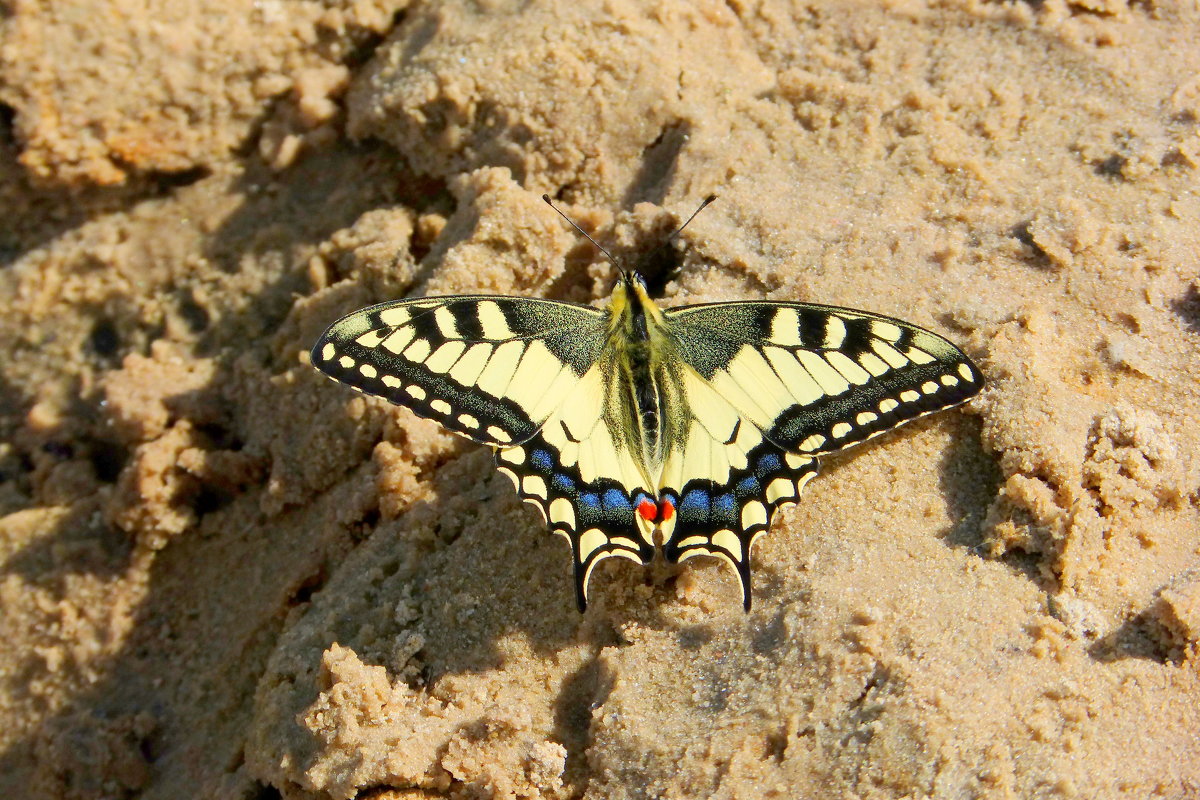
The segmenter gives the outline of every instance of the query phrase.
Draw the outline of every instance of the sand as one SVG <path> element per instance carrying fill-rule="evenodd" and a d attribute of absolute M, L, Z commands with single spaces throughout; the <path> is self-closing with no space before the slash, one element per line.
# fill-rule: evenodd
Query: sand
<path fill-rule="evenodd" d="M 3 20 L 0 338 L 0 796 L 15 798 L 1200 798 L 1200 791 L 1200 12 L 1188 2 L 796 2 L 420 3 L 217 0 L 91 3 L 14 2 Z M 744 614 L 733 574 L 704 558 L 676 570 L 609 561 L 596 571 L 588 613 L 574 610 L 568 550 L 514 494 L 483 449 L 322 379 L 305 360 L 318 334 L 343 312 L 410 293 L 498 292 L 594 303 L 607 295 L 615 270 L 538 199 L 546 191 L 622 259 L 646 254 L 710 192 L 720 196 L 680 237 L 664 305 L 735 299 L 808 300 L 897 315 L 951 337 L 984 369 L 988 386 L 975 401 L 823 462 L 822 474 L 755 548 L 755 608 Z"/>

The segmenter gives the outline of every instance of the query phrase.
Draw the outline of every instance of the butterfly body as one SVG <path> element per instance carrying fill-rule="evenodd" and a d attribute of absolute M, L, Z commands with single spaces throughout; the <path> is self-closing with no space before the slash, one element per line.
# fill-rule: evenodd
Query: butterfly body
<path fill-rule="evenodd" d="M 577 603 L 584 609 L 591 570 L 607 556 L 648 563 L 659 550 L 671 564 L 699 555 L 714 555 L 733 566 L 742 584 L 744 607 L 751 606 L 750 550 L 779 507 L 795 502 L 817 470 L 817 457 L 864 440 L 924 414 L 961 403 L 978 392 L 982 382 L 977 370 L 957 348 L 937 335 L 901 321 L 862 311 L 810 304 L 757 302 L 721 303 L 660 309 L 636 272 L 623 272 L 606 309 L 527 298 L 476 296 L 400 300 L 353 312 L 332 325 L 312 349 L 312 364 L 339 382 L 404 406 L 494 450 L 498 468 L 572 547 Z"/>

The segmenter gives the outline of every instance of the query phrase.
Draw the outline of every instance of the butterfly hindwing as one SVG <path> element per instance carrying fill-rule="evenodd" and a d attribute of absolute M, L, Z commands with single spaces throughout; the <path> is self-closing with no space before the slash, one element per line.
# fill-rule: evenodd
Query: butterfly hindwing
<path fill-rule="evenodd" d="M 786 451 L 812 455 L 833 452 L 892 429 L 917 417 L 962 403 L 978 392 L 982 378 L 960 350 L 938 335 L 899 320 L 845 308 L 795 303 L 746 302 L 697 305 L 664 312 L 676 336 L 681 357 L 773 442 Z"/>
<path fill-rule="evenodd" d="M 606 385 L 612 377 L 605 364 L 596 364 L 584 377 L 533 437 L 520 445 L 497 449 L 495 455 L 499 470 L 510 478 L 522 499 L 539 510 L 552 532 L 566 537 L 572 548 L 577 603 L 581 611 L 586 608 L 588 583 L 593 568 L 606 557 L 622 557 L 647 564 L 654 555 L 649 534 L 652 527 L 636 514 L 636 505 L 650 495 L 643 470 L 638 467 L 617 431 L 606 406 Z"/>
<path fill-rule="evenodd" d="M 477 442 L 502 446 L 524 441 L 534 435 L 597 359 L 603 342 L 604 314 L 588 307 L 536 299 L 483 296 L 466 296 L 395 301 L 381 304 L 349 314 L 333 324 L 312 349 L 312 363 L 329 376 L 356 389 L 403 406 Z"/>
<path fill-rule="evenodd" d="M 768 530 L 777 508 L 796 502 L 805 485 L 817 473 L 818 463 L 814 457 L 786 451 L 765 437 L 763 431 L 690 367 L 677 369 L 678 409 L 690 419 L 689 431 L 668 451 L 659 492 L 674 506 L 674 518 L 663 523 L 665 559 L 675 564 L 697 555 L 713 555 L 731 564 L 740 578 L 744 608 L 748 609 L 751 601 L 750 550 L 757 537 Z"/>

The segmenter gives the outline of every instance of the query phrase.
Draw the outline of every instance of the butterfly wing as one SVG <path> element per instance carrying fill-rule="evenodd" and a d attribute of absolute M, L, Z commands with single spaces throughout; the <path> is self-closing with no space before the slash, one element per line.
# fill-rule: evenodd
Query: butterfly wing
<path fill-rule="evenodd" d="M 937 335 L 901 321 L 854 310 L 807 304 L 752 302 L 692 306 L 663 312 L 681 363 L 674 376 L 676 406 L 690 417 L 689 430 L 671 445 L 658 491 L 676 497 L 677 515 L 673 526 L 664 526 L 666 559 L 677 562 L 699 554 L 715 555 L 731 563 L 741 578 L 745 608 L 750 604 L 750 546 L 767 529 L 777 508 L 794 501 L 817 470 L 816 456 L 855 444 L 920 416 L 964 402 L 979 391 L 982 381 L 977 370 L 959 349 Z"/>
<path fill-rule="evenodd" d="M 568 539 L 573 553 L 577 602 L 581 610 L 586 606 L 588 581 L 595 566 L 606 557 L 625 557 L 645 564 L 653 557 L 649 525 L 635 515 L 636 500 L 649 494 L 644 470 L 635 465 L 607 401 L 616 366 L 599 361 L 607 330 L 604 313 L 591 308 L 536 299 L 478 296 L 417 299 L 380 304 L 348 315 L 332 325 L 312 349 L 312 363 L 329 376 L 356 389 L 403 406 L 477 442 L 492 445 L 499 470 L 511 480 L 522 499 L 539 510 L 552 531 Z"/>
<path fill-rule="evenodd" d="M 771 440 L 786 451 L 814 455 L 836 451 L 888 431 L 912 419 L 965 402 L 977 393 L 983 384 L 979 371 L 957 347 L 936 334 L 900 320 L 850 309 L 808 304 L 749 302 L 696 305 L 666 312 L 681 358 Z"/>
<path fill-rule="evenodd" d="M 312 363 L 325 374 L 360 391 L 406 407 L 474 441 L 504 447 L 532 438 L 598 359 L 605 333 L 603 312 L 584 306 L 536 299 L 484 296 L 458 296 L 389 302 L 362 309 L 339 319 L 322 335 L 312 350 Z"/>
<path fill-rule="evenodd" d="M 750 550 L 756 538 L 767 531 L 776 509 L 796 501 L 806 484 L 818 471 L 816 458 L 788 451 L 766 437 L 761 429 L 690 365 L 682 364 L 675 371 L 673 408 L 687 409 L 681 416 L 689 420 L 686 435 L 676 437 L 667 453 L 657 491 L 675 507 L 674 517 L 663 524 L 664 556 L 672 564 L 699 555 L 714 555 L 729 563 L 738 574 L 742 587 L 744 607 L 749 610 L 751 601 Z"/>
<path fill-rule="evenodd" d="M 589 577 L 597 564 L 607 557 L 622 557 L 644 564 L 653 559 L 653 526 L 635 512 L 638 503 L 651 496 L 644 468 L 638 465 L 620 433 L 620 423 L 608 401 L 614 376 L 612 364 L 600 361 L 584 377 L 534 436 L 520 445 L 496 450 L 498 469 L 510 478 L 522 498 L 541 512 L 552 532 L 563 536 L 570 542 L 573 556 L 576 596 L 579 611 L 586 609 Z"/>

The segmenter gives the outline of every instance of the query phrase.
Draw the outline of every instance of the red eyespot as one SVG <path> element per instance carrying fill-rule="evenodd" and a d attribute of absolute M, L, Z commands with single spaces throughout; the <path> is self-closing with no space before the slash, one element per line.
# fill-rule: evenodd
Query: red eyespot
<path fill-rule="evenodd" d="M 649 521 L 654 521 L 658 513 L 658 506 L 651 500 L 647 498 L 641 501 L 637 507 L 638 513 L 645 519 Z"/>
<path fill-rule="evenodd" d="M 665 499 L 660 501 L 658 508 L 658 512 L 660 517 L 663 522 L 669 521 L 673 515 L 674 511 L 673 501 L 669 499 Z"/>

